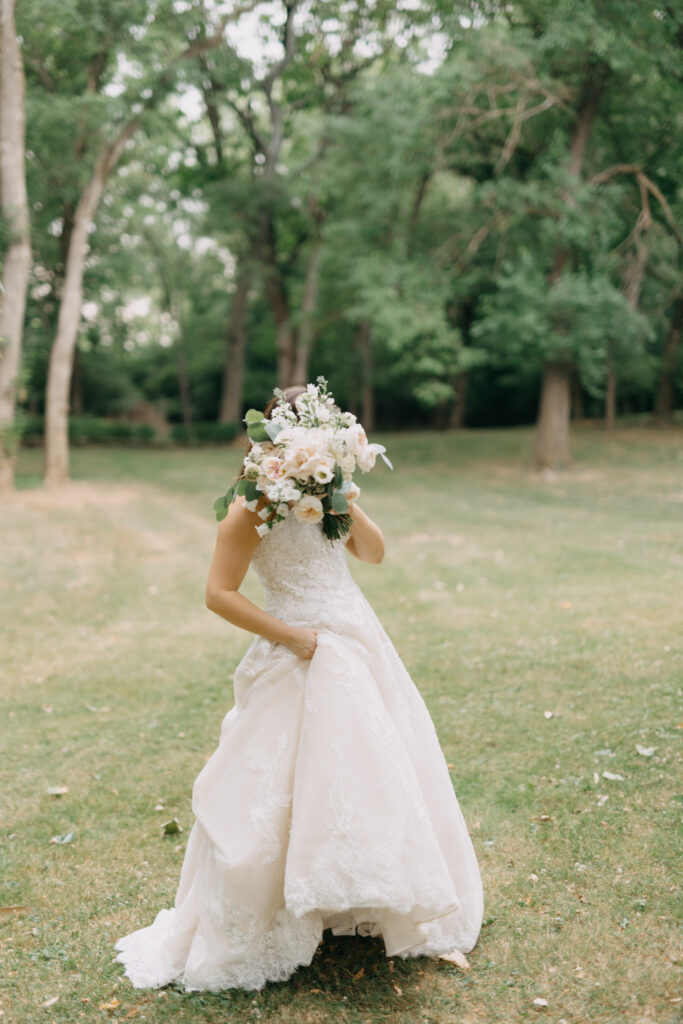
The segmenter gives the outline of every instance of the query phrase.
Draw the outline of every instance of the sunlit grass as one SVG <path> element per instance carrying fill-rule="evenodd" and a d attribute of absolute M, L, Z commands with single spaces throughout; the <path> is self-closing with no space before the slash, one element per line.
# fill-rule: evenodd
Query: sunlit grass
<path fill-rule="evenodd" d="M 19 462 L 20 492 L 1 507 L 0 586 L 3 798 L 0 905 L 26 908 L 0 915 L 4 1019 L 15 1022 L 99 1020 L 323 1022 L 509 1022 L 540 1017 L 557 1022 L 665 1022 L 677 1020 L 675 832 L 678 812 L 676 693 L 683 679 L 683 435 L 631 428 L 606 439 L 601 430 L 584 428 L 574 436 L 575 467 L 565 474 L 536 477 L 529 467 L 529 430 L 384 436 L 395 466 L 362 479 L 364 505 L 386 531 L 388 556 L 380 567 L 353 563 L 353 571 L 389 631 L 430 708 L 481 863 L 486 895 L 485 925 L 468 973 L 424 959 L 386 961 L 380 940 L 328 939 L 311 965 L 286 984 L 257 993 L 193 994 L 133 991 L 112 958 L 114 938 L 148 922 L 173 899 L 191 816 L 191 783 L 217 742 L 222 716 L 231 704 L 231 675 L 250 638 L 207 613 L 202 594 L 215 531 L 210 507 L 237 467 L 239 448 L 177 451 L 75 450 L 72 487 L 52 495 L 37 489 L 40 455 L 28 451 Z M 185 828 L 180 837 L 161 839 L 160 823 L 175 816 Z M 48 796 L 48 786 L 68 786 L 66 796 Z M 258 600 L 259 586 L 250 578 L 247 592 Z M 70 845 L 49 842 L 74 831 Z M 534 998 L 547 999 L 547 1010 L 534 1009 Z"/>

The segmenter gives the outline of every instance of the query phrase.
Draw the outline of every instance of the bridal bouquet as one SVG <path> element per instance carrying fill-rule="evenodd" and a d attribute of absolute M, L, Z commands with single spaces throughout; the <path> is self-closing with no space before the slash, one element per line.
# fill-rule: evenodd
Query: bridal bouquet
<path fill-rule="evenodd" d="M 244 416 L 251 447 L 245 458 L 241 475 L 232 487 L 214 503 L 217 521 L 226 517 L 229 505 L 237 495 L 243 495 L 249 508 L 257 511 L 263 522 L 255 528 L 261 537 L 292 512 L 301 521 L 321 524 L 324 533 L 330 540 L 346 535 L 352 525 L 347 505 L 358 498 L 360 490 L 352 478 L 356 468 L 365 473 L 373 468 L 378 454 L 393 469 L 382 445 L 369 443 L 363 428 L 352 413 L 339 410 L 324 378 L 318 376 L 316 384 L 311 384 L 295 399 L 296 411 L 289 403 L 280 389 L 274 391 L 277 402 L 268 420 L 262 412 L 252 409 Z"/>

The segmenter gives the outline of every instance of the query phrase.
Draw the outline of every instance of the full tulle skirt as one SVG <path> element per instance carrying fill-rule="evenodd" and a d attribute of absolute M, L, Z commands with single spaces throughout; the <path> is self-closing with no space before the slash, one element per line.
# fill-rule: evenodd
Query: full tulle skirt
<path fill-rule="evenodd" d="M 195 821 L 189 837 L 174 907 L 160 912 L 152 924 L 120 939 L 115 946 L 127 975 L 135 987 L 159 987 L 176 980 L 190 990 L 261 989 L 267 981 L 286 981 L 298 966 L 310 963 L 326 927 L 338 934 L 382 935 L 387 955 L 404 957 L 470 950 L 476 942 L 482 922 L 483 896 L 478 864 L 429 712 L 369 604 L 363 627 L 354 634 L 320 630 L 314 658 L 302 661 L 282 646 L 257 638 L 234 676 L 236 703 L 224 718 L 219 746 L 199 775 L 192 790 Z"/>

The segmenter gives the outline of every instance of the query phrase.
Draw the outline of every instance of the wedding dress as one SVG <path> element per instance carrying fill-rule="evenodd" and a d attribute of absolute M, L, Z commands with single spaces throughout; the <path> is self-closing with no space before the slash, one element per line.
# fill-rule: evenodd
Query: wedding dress
<path fill-rule="evenodd" d="M 387 956 L 435 955 L 457 949 L 467 953 L 476 943 L 483 916 L 483 894 L 478 864 L 429 712 L 382 626 L 350 574 L 345 555 L 345 539 L 328 541 L 319 526 L 290 516 L 265 535 L 251 561 L 265 590 L 267 611 L 288 623 L 317 629 L 317 647 L 311 660 L 301 659 L 284 647 L 257 636 L 234 674 L 235 704 L 223 720 L 220 744 L 195 781 L 192 806 L 196 819 L 189 837 L 174 908 L 161 910 L 152 924 L 117 941 L 118 958 L 135 987 L 158 987 L 177 980 L 189 990 L 261 989 L 267 981 L 284 981 L 301 965 L 309 965 L 326 927 L 338 934 L 382 935 Z"/>

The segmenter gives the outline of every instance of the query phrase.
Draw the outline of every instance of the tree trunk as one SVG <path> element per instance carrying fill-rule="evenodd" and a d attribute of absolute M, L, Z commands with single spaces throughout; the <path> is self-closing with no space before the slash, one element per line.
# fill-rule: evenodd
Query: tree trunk
<path fill-rule="evenodd" d="M 545 362 L 536 432 L 535 465 L 540 469 L 570 465 L 569 437 L 570 427 L 572 364 L 570 360 L 559 360 L 555 358 Z M 603 64 L 597 71 L 587 75 L 578 108 L 569 153 L 569 173 L 578 179 L 582 171 L 589 134 L 607 79 L 608 69 Z M 561 274 L 569 254 L 566 246 L 558 245 L 555 251 L 554 263 L 550 278 L 551 285 Z M 567 201 L 571 203 L 571 197 L 567 196 Z"/>
<path fill-rule="evenodd" d="M 584 417 L 584 413 L 583 394 L 581 386 L 581 380 L 578 371 L 575 371 L 572 379 L 572 417 L 575 422 L 580 422 Z"/>
<path fill-rule="evenodd" d="M 219 419 L 221 423 L 233 422 L 240 423 L 242 416 L 244 367 L 246 350 L 246 314 L 248 303 L 248 296 L 251 280 L 251 271 L 242 264 L 238 273 L 236 289 L 231 307 L 226 335 L 226 349 Z"/>
<path fill-rule="evenodd" d="M 615 425 L 616 415 L 616 373 L 614 359 L 614 342 L 610 340 L 607 347 L 606 368 L 605 422 L 605 428 L 608 430 L 613 430 Z"/>
<path fill-rule="evenodd" d="M 192 424 L 192 414 L 191 393 L 187 362 L 186 347 L 182 333 L 178 339 L 178 348 L 177 371 L 181 410 L 181 417 L 184 426 L 189 429 Z"/>
<path fill-rule="evenodd" d="M 83 399 L 82 378 L 81 353 L 77 344 L 74 349 L 74 356 L 71 387 L 71 399 L 70 406 L 74 415 L 79 416 L 83 414 Z"/>
<path fill-rule="evenodd" d="M 535 465 L 538 469 L 554 469 L 568 466 L 571 461 L 569 441 L 569 421 L 571 382 L 573 368 L 570 362 L 547 361 L 545 365 L 540 399 L 536 438 Z"/>
<path fill-rule="evenodd" d="M 15 453 L 18 442 L 15 425 L 16 387 L 20 361 L 27 288 L 31 262 L 29 224 L 25 171 L 25 80 L 14 20 L 14 0 L 2 0 L 0 11 L 0 208 L 9 232 L 9 244 L 2 264 L 2 291 L 0 295 L 0 491 L 13 489 Z"/>
<path fill-rule="evenodd" d="M 656 415 L 664 422 L 670 421 L 673 415 L 674 401 L 674 378 L 681 338 L 681 325 L 683 321 L 683 299 L 679 299 L 674 305 L 672 318 L 666 340 L 658 384 L 656 400 Z"/>
<path fill-rule="evenodd" d="M 455 379 L 455 400 L 452 406 L 449 425 L 451 429 L 462 429 L 465 424 L 465 417 L 468 376 L 467 371 L 462 370 L 458 373 Z"/>
<path fill-rule="evenodd" d="M 51 350 L 46 393 L 44 481 L 46 485 L 57 485 L 66 481 L 69 474 L 68 419 L 70 387 L 74 353 L 80 321 L 83 292 L 83 277 L 88 237 L 106 180 L 116 165 L 127 141 L 135 131 L 139 122 L 137 118 L 124 127 L 117 138 L 98 158 L 89 182 L 80 198 L 75 214 L 66 263 L 62 299 L 60 305 L 56 337 Z"/>
<path fill-rule="evenodd" d="M 372 432 L 375 428 L 375 399 L 373 373 L 374 369 L 370 325 L 369 320 L 365 319 L 360 323 L 357 333 L 357 344 L 359 349 L 362 378 L 362 402 L 361 421 L 366 432 Z"/>
<path fill-rule="evenodd" d="M 302 317 L 296 340 L 292 377 L 293 383 L 304 384 L 308 382 L 309 359 L 314 337 L 314 316 L 317 305 L 318 286 L 322 249 L 322 241 L 320 237 L 316 237 L 313 241 L 307 265 L 302 302 Z"/>

